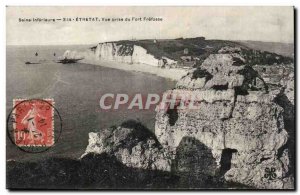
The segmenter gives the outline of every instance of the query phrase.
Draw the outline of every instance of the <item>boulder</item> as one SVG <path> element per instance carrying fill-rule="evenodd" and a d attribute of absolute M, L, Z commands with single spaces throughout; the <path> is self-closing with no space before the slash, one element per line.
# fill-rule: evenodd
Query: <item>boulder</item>
<path fill-rule="evenodd" d="M 125 122 L 119 127 L 114 127 L 102 130 L 96 133 L 93 132 L 89 133 L 89 143 L 84 154 L 81 156 L 83 157 L 86 155 L 91 153 L 98 154 L 106 153 L 115 157 L 124 164 L 129 167 L 145 169 L 171 171 L 171 163 L 170 159 L 165 155 L 160 144 L 155 137 L 148 129 L 138 122 L 130 120 Z"/>

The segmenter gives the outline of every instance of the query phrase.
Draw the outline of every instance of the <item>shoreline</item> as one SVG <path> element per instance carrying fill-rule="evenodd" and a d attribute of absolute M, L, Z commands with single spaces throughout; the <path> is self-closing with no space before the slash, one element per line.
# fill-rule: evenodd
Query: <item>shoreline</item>
<path fill-rule="evenodd" d="M 174 80 L 177 81 L 187 74 L 189 70 L 190 69 L 176 69 L 172 68 L 168 69 L 162 69 L 162 68 L 149 65 L 145 64 L 132 64 L 117 62 L 118 61 L 99 60 L 83 59 L 78 63 L 96 65 L 111 68 L 128 71 L 132 71 L 146 73 L 155 75 L 161 77 Z"/>

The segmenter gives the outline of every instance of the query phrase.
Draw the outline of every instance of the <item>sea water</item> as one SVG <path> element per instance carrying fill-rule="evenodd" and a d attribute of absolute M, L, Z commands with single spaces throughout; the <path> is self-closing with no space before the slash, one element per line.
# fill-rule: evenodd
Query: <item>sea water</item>
<path fill-rule="evenodd" d="M 55 107 L 61 116 L 63 125 L 62 133 L 56 145 L 47 152 L 37 154 L 25 153 L 20 150 L 7 139 L 7 159 L 20 160 L 35 160 L 54 156 L 78 158 L 83 154 L 88 143 L 88 132 L 98 132 L 113 125 L 119 125 L 123 122 L 130 119 L 138 120 L 151 130 L 154 131 L 155 117 L 155 113 L 154 109 L 146 110 L 126 110 L 126 109 L 106 111 L 105 112 L 100 109 L 99 102 L 101 95 L 107 93 L 124 93 L 133 96 L 138 93 L 144 94 L 153 93 L 161 94 L 166 90 L 174 88 L 176 82 L 171 80 L 145 73 L 132 72 L 86 64 L 77 63 L 75 64 L 62 64 L 56 63 L 57 58 L 62 55 L 67 50 L 81 50 L 86 49 L 91 46 L 86 45 L 80 46 L 7 46 L 6 59 L 6 107 L 7 117 L 13 106 L 13 99 L 20 98 L 24 99 L 41 98 L 53 98 L 55 102 Z M 25 64 L 26 61 L 35 62 L 40 64 Z"/>

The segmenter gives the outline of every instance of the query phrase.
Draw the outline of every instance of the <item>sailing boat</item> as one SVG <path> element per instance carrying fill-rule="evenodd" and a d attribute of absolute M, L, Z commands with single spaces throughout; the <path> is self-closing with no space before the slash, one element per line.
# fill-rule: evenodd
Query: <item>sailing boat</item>
<path fill-rule="evenodd" d="M 67 50 L 60 59 L 55 62 L 65 64 L 74 63 L 75 63 L 79 61 L 80 60 L 85 59 L 82 57 L 78 57 L 76 56 L 76 52 L 72 52 L 68 50 Z"/>

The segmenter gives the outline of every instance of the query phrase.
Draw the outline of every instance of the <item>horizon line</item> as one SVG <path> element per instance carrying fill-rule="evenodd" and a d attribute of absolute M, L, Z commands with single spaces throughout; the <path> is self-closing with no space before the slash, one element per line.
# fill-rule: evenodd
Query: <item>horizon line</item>
<path fill-rule="evenodd" d="M 6 46 L 67 46 L 74 45 L 72 46 L 79 45 L 92 45 L 100 43 L 105 43 L 123 41 L 133 41 L 132 39 L 122 39 L 118 40 L 106 41 L 101 42 L 89 43 L 82 43 L 58 44 L 6 44 Z M 205 40 L 219 40 L 226 41 L 243 42 L 248 42 L 246 41 L 257 42 L 274 43 L 292 44 L 295 44 L 295 42 L 285 42 L 271 41 L 253 40 L 238 40 L 220 39 L 206 39 L 204 36 Z M 200 38 L 202 36 L 197 36 L 199 37 L 189 37 L 183 38 L 184 37 L 172 38 L 167 38 L 157 39 L 153 38 L 145 39 L 138 39 L 134 40 L 134 41 L 145 40 L 173 40 L 182 38 L 184 39 Z"/>

